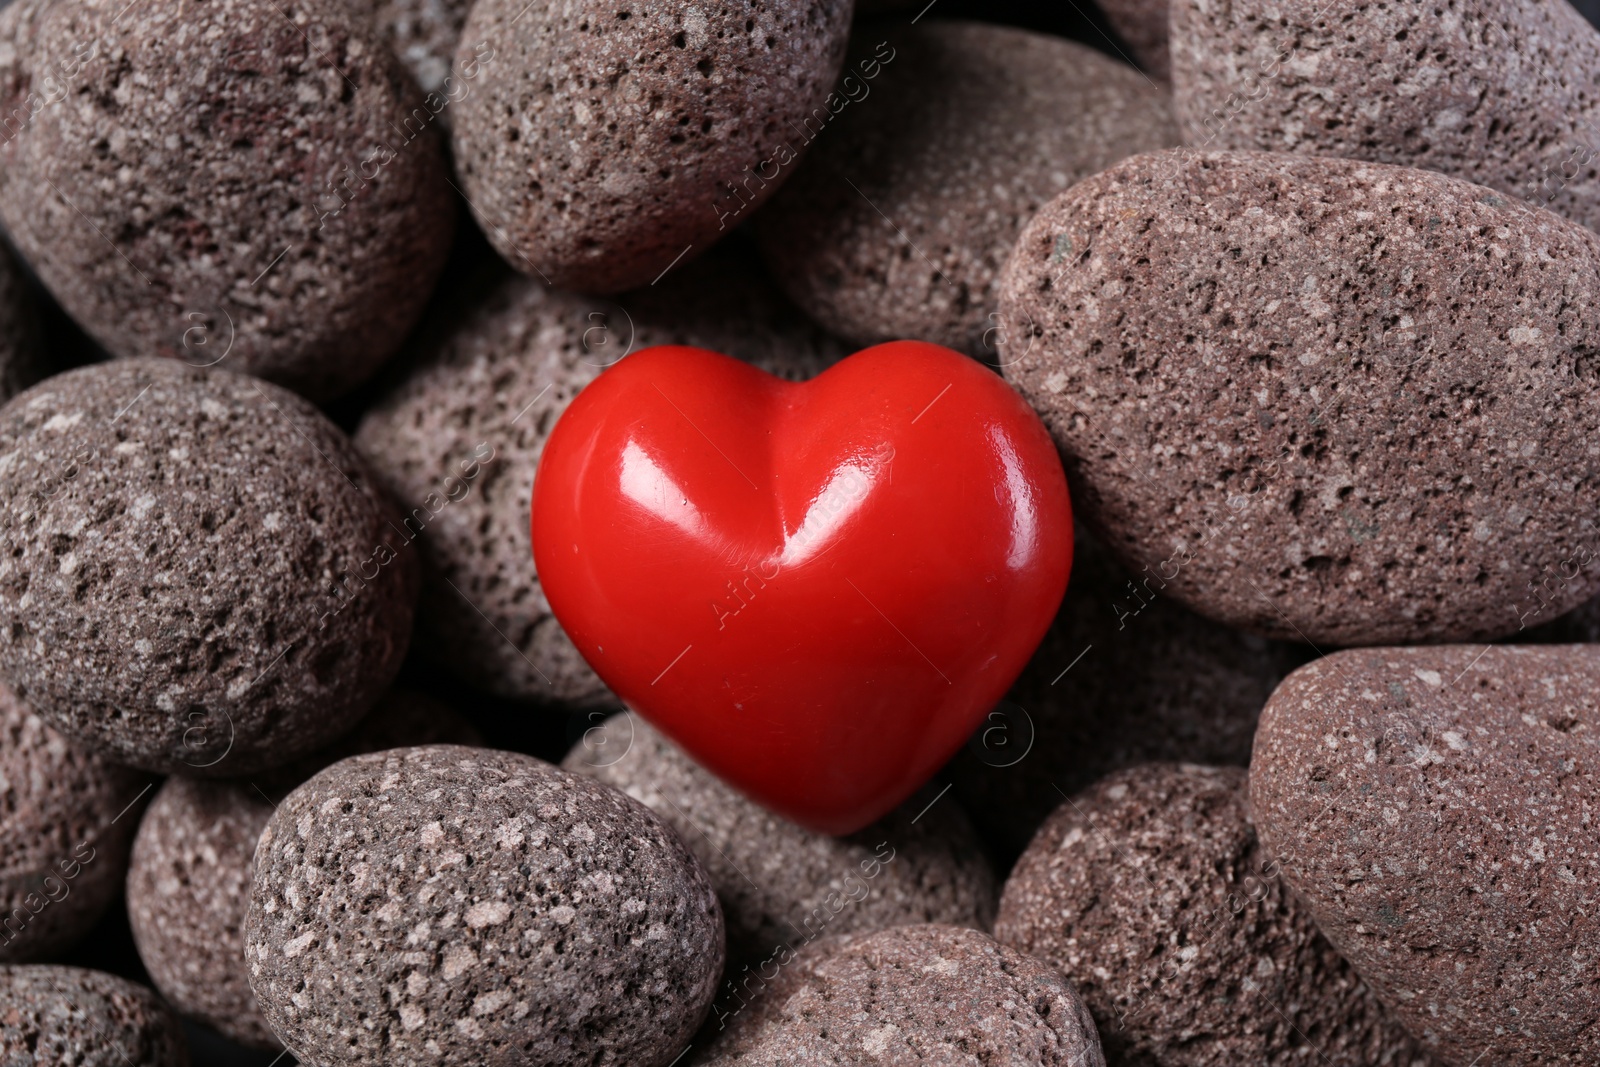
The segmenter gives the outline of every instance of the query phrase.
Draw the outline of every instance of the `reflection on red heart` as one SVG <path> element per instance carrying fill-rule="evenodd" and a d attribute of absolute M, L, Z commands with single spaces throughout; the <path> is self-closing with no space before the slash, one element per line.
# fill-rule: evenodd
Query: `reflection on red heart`
<path fill-rule="evenodd" d="M 942 766 L 1007 690 L 1046 631 L 1064 593 L 1073 549 L 1067 484 L 1052 442 L 1034 412 L 996 374 L 966 356 L 924 342 L 894 342 L 858 352 L 807 383 L 791 384 L 729 357 L 683 346 L 642 350 L 609 369 L 574 400 L 547 441 L 533 490 L 532 531 L 536 568 L 556 616 L 588 661 L 616 693 L 709 769 L 770 809 L 814 830 L 842 835 L 860 828 L 894 808 Z"/>

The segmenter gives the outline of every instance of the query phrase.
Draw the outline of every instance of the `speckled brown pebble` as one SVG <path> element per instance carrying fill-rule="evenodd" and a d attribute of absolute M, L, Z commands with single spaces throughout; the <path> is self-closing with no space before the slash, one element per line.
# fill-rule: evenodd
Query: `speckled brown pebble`
<path fill-rule="evenodd" d="M 1274 1067 L 1315 1063 L 1333 1067 L 1406 1067 L 1427 1062 L 1420 1051 L 1318 930 L 1261 852 L 1248 812 L 1245 769 L 1152 763 L 1115 773 L 1058 808 L 1033 841 L 1007 881 L 995 935 L 1006 944 L 1057 967 L 1085 998 L 1112 1062 L 1153 1067 Z"/>
<path fill-rule="evenodd" d="M 1171 0 L 1172 72 L 1176 103 L 1186 142 L 1199 147 L 1255 149 L 1357 158 L 1442 171 L 1548 208 L 1591 227 L 1600 227 L 1600 132 L 1600 36 L 1572 4 L 1555 0 L 1460 0 L 1443 7 L 1411 0 L 1331 6 L 1321 0 L 1239 0 L 1222 6 L 1199 0 Z"/>
<path fill-rule="evenodd" d="M 51 956 L 70 946 L 92 927 L 117 891 L 127 865 L 129 845 L 139 818 L 137 805 L 150 783 L 145 775 L 101 760 L 49 727 L 5 686 L 0 684 L 0 874 L 0 962 L 30 961 Z"/>
<path fill-rule="evenodd" d="M 730 960 L 758 966 L 782 945 L 796 947 L 823 935 L 933 922 L 987 929 L 992 923 L 997 890 L 996 880 L 967 817 L 953 798 L 935 799 L 939 787 L 928 788 L 881 821 L 845 839 L 812 833 L 772 815 L 698 766 L 666 738 L 636 715 L 623 714 L 602 722 L 571 751 L 562 766 L 600 780 L 648 806 L 673 828 L 707 868 L 721 900 L 727 927 Z"/>
<path fill-rule="evenodd" d="M 437 133 L 415 90 L 370 25 L 341 0 L 145 0 L 131 7 L 123 0 L 19 0 L 0 15 L 0 114 L 14 116 L 0 145 L 0 217 L 21 252 L 64 308 L 106 349 L 119 356 L 168 356 L 200 366 L 226 362 L 320 400 L 364 380 L 395 349 L 415 322 L 447 255 L 456 216 Z"/>
<path fill-rule="evenodd" d="M 190 1060 L 180 1023 L 149 989 L 106 973 L 74 967 L 48 966 L 0 966 L 0 1062 L 21 1067 L 188 1067 Z"/>
<path fill-rule="evenodd" d="M 1340 159 L 1178 151 L 1135 157 L 1077 185 L 1032 220 L 1007 268 L 1001 297 L 1006 374 L 1038 410 L 1062 449 L 1081 516 L 1133 572 L 1148 566 L 1174 598 L 1223 623 L 1271 636 L 1337 645 L 1492 638 L 1516 631 L 1526 587 L 1600 537 L 1588 501 L 1600 483 L 1600 328 L 1600 237 L 1579 225 L 1436 173 Z M 1561 588 L 1557 614 L 1600 591 L 1598 568 Z"/>
<path fill-rule="evenodd" d="M 756 219 L 763 252 L 791 297 L 827 328 L 863 346 L 904 337 L 931 341 L 976 355 L 994 355 L 998 275 L 1024 224 L 1043 204 L 1070 185 L 1126 156 L 1179 143 L 1167 96 L 1136 71 L 1082 45 L 1032 32 L 977 23 L 928 21 L 911 28 L 858 31 L 840 88 L 852 99 L 825 131 L 799 173 Z M 735 202 L 725 207 L 731 224 L 750 215 Z"/>
<path fill-rule="evenodd" d="M 242 1044 L 271 1048 L 280 1046 L 261 1015 L 249 983 L 244 951 L 244 924 L 252 880 L 256 843 L 284 792 L 317 770 L 348 755 L 424 743 L 477 741 L 476 732 L 450 708 L 407 690 L 390 690 L 354 731 L 317 753 L 248 781 L 205 781 L 171 777 L 157 793 L 138 828 L 127 878 L 128 915 L 140 957 L 156 986 L 180 1014 L 200 1020 Z M 305 772 L 291 782 L 285 779 L 294 771 Z"/>
<path fill-rule="evenodd" d="M 406 650 L 417 586 L 416 553 L 381 547 L 396 540 L 391 510 L 350 442 L 310 404 L 281 388 L 241 375 L 160 360 L 119 360 L 48 378 L 0 411 L 0 672 L 48 723 L 115 760 L 148 769 L 218 777 L 251 773 L 319 747 L 351 727 L 387 688 Z"/>
<path fill-rule="evenodd" d="M 828 1064 L 1026 1064 L 1032 1067 L 1104 1067 L 1105 1063 L 1090 1015 L 1072 988 L 1051 967 L 998 944 L 983 933 L 955 926 L 919 925 L 829 939 L 786 962 L 765 988 L 753 992 L 746 1006 L 722 1020 L 726 1028 L 697 1062 L 702 1067 L 789 1067 Z"/>
<path fill-rule="evenodd" d="M 425 356 L 414 372 L 367 414 L 355 438 L 406 514 L 405 533 L 416 538 L 426 563 L 417 650 L 474 686 L 502 696 L 613 710 L 618 704 L 556 623 L 534 573 L 528 522 L 533 471 L 556 420 L 581 387 L 628 352 L 664 342 L 698 345 L 748 359 L 765 370 L 794 379 L 811 377 L 845 354 L 843 349 L 779 297 L 747 256 L 720 249 L 706 259 L 676 270 L 657 286 L 610 301 L 550 291 L 531 280 L 508 281 Z"/>
<path fill-rule="evenodd" d="M 849 0 L 747 0 L 725 5 L 684 5 L 655 0 L 619 4 L 603 0 L 480 0 L 472 6 L 456 58 L 459 71 L 477 55 L 475 42 L 491 42 L 495 58 L 482 64 L 473 88 L 452 109 L 452 140 L 465 194 L 490 243 L 515 267 L 556 286 L 587 292 L 616 292 L 649 284 L 682 257 L 702 252 L 732 228 L 722 218 L 722 201 L 761 203 L 794 171 L 795 157 L 841 105 L 842 94 L 830 93 L 844 56 L 852 6 Z"/>
<path fill-rule="evenodd" d="M 0 402 L 8 399 L 41 377 L 44 367 L 41 339 L 32 298 L 19 267 L 5 243 L 0 240 Z"/>
<path fill-rule="evenodd" d="M 1383 649 L 1339 652 L 1300 669 L 1283 683 L 1264 710 L 1252 766 L 1251 800 L 1266 852 L 1282 861 L 1284 877 L 1305 901 L 1323 932 L 1409 1026 L 1452 1065 L 1591 1065 L 1600 1061 L 1600 980 L 1594 965 L 1600 950 L 1600 851 L 1594 822 L 1600 797 L 1600 645 Z"/>
<path fill-rule="evenodd" d="M 1132 50 L 1134 59 L 1153 77 L 1168 82 L 1172 76 L 1168 44 L 1169 20 L 1169 0 L 1099 0 L 1097 4 L 1114 30 Z"/>
<path fill-rule="evenodd" d="M 434 745 L 353 757 L 324 770 L 283 800 L 260 840 L 245 940 L 251 983 L 266 1019 L 300 1058 L 327 1067 L 386 1063 L 590 1065 L 600 1067 L 665 1067 L 681 1054 L 711 1001 L 724 959 L 722 919 L 711 881 L 672 829 L 646 808 L 604 785 L 519 754 Z"/>
<path fill-rule="evenodd" d="M 1157 760 L 1247 766 L 1259 712 L 1277 683 L 1309 655 L 1309 650 L 1218 626 L 1195 615 L 1163 594 L 1161 582 L 1145 572 L 1135 578 L 1120 569 L 1101 545 L 1080 529 L 1075 538 L 1072 576 L 1058 618 L 1003 703 L 984 722 L 950 767 L 956 793 L 995 847 L 1015 857 L 1064 797 L 1085 788 L 1117 769 Z"/>

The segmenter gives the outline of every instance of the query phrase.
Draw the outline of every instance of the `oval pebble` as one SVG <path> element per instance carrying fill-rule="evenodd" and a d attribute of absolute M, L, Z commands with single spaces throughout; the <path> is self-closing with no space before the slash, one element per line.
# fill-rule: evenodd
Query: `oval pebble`
<path fill-rule="evenodd" d="M 103 972 L 73 967 L 33 965 L 29 966 L 0 966 L 0 1062 L 21 1067 L 60 1065 L 87 1067 L 188 1067 L 190 1060 L 182 1028 L 176 1016 L 147 988 Z"/>
<path fill-rule="evenodd" d="M 1323 932 L 1409 1027 L 1449 1064 L 1492 1063 L 1520 1067 L 1600 1063 L 1600 984 L 1590 963 L 1600 949 L 1600 922 L 1592 905 L 1600 891 L 1600 850 L 1593 822 L 1600 794 L 1600 645 L 1464 647 L 1378 648 L 1338 652 L 1298 669 L 1280 686 L 1263 712 L 1252 768 L 1251 801 L 1266 852 L 1281 861 L 1285 878 L 1308 906 Z"/>
<path fill-rule="evenodd" d="M 752 992 L 751 1001 L 729 1020 L 697 1062 L 705 1067 L 789 1067 L 796 1064 L 1004 1063 L 1057 1067 L 1105 1067 L 1094 1024 L 1076 993 L 1052 967 L 996 943 L 983 933 L 955 926 L 918 925 L 828 939 L 785 963 L 765 987 Z"/>
<path fill-rule="evenodd" d="M 67 312 L 106 349 L 117 356 L 166 356 L 201 367 L 225 362 L 319 400 L 362 382 L 395 350 L 418 318 L 448 253 L 456 215 L 437 132 L 412 111 L 417 93 L 371 27 L 341 0 L 233 0 L 195 5 L 182 0 L 85 0 L 81 3 L 19 0 L 0 13 L 0 112 L 24 118 L 0 145 L 0 218 L 20 251 Z"/>
<path fill-rule="evenodd" d="M 203 1022 L 241 1044 L 265 1048 L 281 1046 L 258 1009 L 245 962 L 244 925 L 252 881 L 256 843 L 282 796 L 318 769 L 350 755 L 405 745 L 478 742 L 477 732 L 449 707 L 410 691 L 391 689 L 352 732 L 325 749 L 247 782 L 169 778 L 155 796 L 137 829 L 126 884 L 128 915 L 138 953 L 155 986 L 180 1014 Z"/>
<path fill-rule="evenodd" d="M 59 954 L 89 932 L 116 894 L 127 866 L 130 841 L 139 822 L 138 805 L 151 786 L 148 776 L 103 760 L 53 730 L 5 685 L 0 684 L 0 840 L 5 842 L 4 860 L 0 865 L 0 962 L 27 962 Z"/>
<path fill-rule="evenodd" d="M 1278 867 L 1264 858 L 1248 813 L 1246 770 L 1156 762 L 1117 772 L 1060 806 L 1038 833 L 1006 883 L 995 936 L 1003 943 L 1057 967 L 1085 999 L 1113 1062 L 1164 1067 L 1282 1067 L 1312 1062 L 1338 1067 L 1426 1067 L 1427 1058 L 1326 940 L 1283 882 Z"/>
<path fill-rule="evenodd" d="M 831 89 L 843 59 L 852 7 L 848 0 L 776 0 L 755 5 L 701 6 L 608 3 L 601 0 L 480 0 L 472 6 L 457 55 L 459 73 L 478 56 L 473 42 L 490 41 L 496 55 L 482 64 L 472 90 L 453 107 L 452 140 L 465 195 L 490 242 L 516 268 L 562 289 L 612 293 L 650 284 L 686 256 L 702 252 L 732 228 L 723 218 L 726 203 L 762 203 L 788 177 L 805 145 L 830 120 L 845 98 Z"/>
<path fill-rule="evenodd" d="M 1007 268 L 1002 295 L 1005 372 L 1040 413 L 1063 452 L 1081 516 L 1132 572 L 1155 572 L 1170 595 L 1212 619 L 1265 635 L 1326 645 L 1489 639 L 1516 631 L 1528 586 L 1594 546 L 1599 532 L 1586 502 L 1600 470 L 1586 443 L 1600 432 L 1600 322 L 1584 309 L 1600 302 L 1600 238 L 1581 226 L 1434 172 L 1331 158 L 1181 150 L 1135 157 L 1077 185 L 1032 220 Z M 1557 615 L 1600 591 L 1600 570 L 1562 586 L 1550 610 Z"/>
<path fill-rule="evenodd" d="M 851 99 L 795 176 L 757 217 L 755 225 L 764 255 L 791 297 L 826 328 L 862 346 L 913 337 L 992 359 L 995 350 L 998 275 L 1024 224 L 1043 204 L 1072 184 L 1127 156 L 1180 143 L 1167 96 L 1136 70 L 1077 43 L 1027 31 L 966 21 L 928 21 L 916 26 L 858 32 L 840 87 Z M 748 216 L 730 207 L 730 221 Z"/>
<path fill-rule="evenodd" d="M 1268 150 L 1355 158 L 1442 171 L 1560 213 L 1592 228 L 1600 227 L 1600 97 L 1593 72 L 1600 69 L 1600 36 L 1573 4 L 1543 0 L 1460 0 L 1443 9 L 1405 3 L 1363 9 L 1354 17 L 1319 0 L 1247 0 L 1220 6 L 1197 0 L 1171 0 L 1172 82 L 1185 142 L 1195 147 Z"/>
<path fill-rule="evenodd" d="M 1090 534 L 1075 530 L 1072 577 L 1057 619 L 1002 704 L 993 710 L 949 767 L 956 793 L 992 844 L 1015 857 L 1062 800 L 1116 770 L 1148 762 L 1169 761 L 1247 766 L 1259 713 L 1278 682 L 1307 657 L 1303 647 L 1261 638 L 1207 622 L 1164 594 L 1162 581 L 1147 571 L 1130 577 Z"/>
<path fill-rule="evenodd" d="M 553 291 L 525 278 L 505 282 L 424 351 L 417 367 L 368 411 L 354 439 L 402 506 L 404 535 L 418 540 L 425 562 L 417 652 L 482 690 L 511 698 L 615 710 L 619 705 L 558 625 L 543 595 L 534 567 L 528 521 L 533 473 L 555 420 L 583 386 L 630 351 L 658 344 L 687 344 L 741 356 L 770 372 L 793 379 L 812 377 L 846 352 L 781 298 L 747 255 L 719 248 L 711 256 L 672 273 L 657 286 L 610 301 Z"/>
<path fill-rule="evenodd" d="M 515 753 L 432 745 L 353 757 L 320 772 L 280 804 L 259 841 L 245 941 L 250 981 L 267 1022 L 299 1058 L 327 1067 L 394 1062 L 476 1065 L 488 1062 L 666 1067 L 682 1054 L 709 1006 L 724 960 L 722 917 L 710 879 L 673 830 L 645 807 L 598 783 Z"/>
<path fill-rule="evenodd" d="M 241 375 L 152 359 L 103 362 L 50 378 L 0 408 L 0 549 L 0 673 L 46 722 L 109 758 L 149 770 L 215 777 L 252 773 L 319 747 L 351 727 L 388 687 L 407 648 L 418 581 L 416 554 L 394 544 L 393 511 L 347 438 L 309 403 L 284 389 Z"/>
<path fill-rule="evenodd" d="M 932 922 L 986 929 L 992 924 L 998 884 L 969 820 L 952 798 L 937 799 L 937 789 L 927 788 L 885 819 L 845 839 L 812 833 L 771 814 L 707 772 L 640 717 L 627 712 L 597 724 L 568 755 L 562 766 L 612 786 L 651 808 L 676 831 L 704 865 L 718 891 L 726 921 L 730 960 L 759 967 L 784 945 L 794 949 L 822 935 Z M 726 988 L 713 1011 L 725 1010 Z"/>

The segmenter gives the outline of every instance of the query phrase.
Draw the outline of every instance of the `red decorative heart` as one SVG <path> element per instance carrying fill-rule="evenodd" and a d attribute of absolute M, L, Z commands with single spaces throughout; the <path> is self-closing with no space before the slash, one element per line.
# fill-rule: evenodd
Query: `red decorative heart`
<path fill-rule="evenodd" d="M 727 356 L 688 347 L 660 347 L 638 352 L 606 371 L 573 401 L 546 443 L 533 492 L 532 535 L 536 567 L 554 613 L 588 661 L 617 694 L 717 775 L 774 811 L 817 831 L 843 835 L 894 809 L 944 764 L 1002 697 L 1045 633 L 1065 590 L 1073 548 L 1067 484 L 1054 445 L 1034 412 L 993 372 L 968 357 L 931 344 L 897 341 L 858 352 L 807 383 L 789 383 Z"/>

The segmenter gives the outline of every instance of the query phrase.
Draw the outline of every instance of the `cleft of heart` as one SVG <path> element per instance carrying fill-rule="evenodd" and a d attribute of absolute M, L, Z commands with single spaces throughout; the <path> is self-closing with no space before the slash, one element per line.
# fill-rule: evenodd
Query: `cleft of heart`
<path fill-rule="evenodd" d="M 553 612 L 584 656 L 615 693 L 713 772 L 764 806 L 813 831 L 851 833 L 890 811 L 939 770 L 1007 691 L 1044 635 L 1064 595 L 1072 558 L 1072 522 L 1067 483 L 1054 445 L 1035 412 L 996 373 L 967 356 L 925 342 L 897 341 L 859 351 L 808 382 L 789 383 L 730 356 L 676 345 L 645 349 L 616 363 L 574 399 L 545 444 L 533 489 L 532 536 L 535 564 Z"/>

